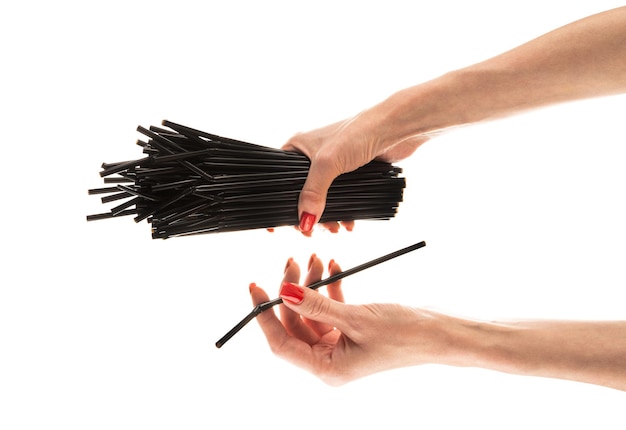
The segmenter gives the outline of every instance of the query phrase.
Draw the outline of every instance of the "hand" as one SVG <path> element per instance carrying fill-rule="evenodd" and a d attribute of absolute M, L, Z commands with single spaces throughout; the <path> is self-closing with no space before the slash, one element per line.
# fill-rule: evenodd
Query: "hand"
<path fill-rule="evenodd" d="M 540 107 L 586 98 L 626 93 L 626 24 L 626 7 L 619 7 L 569 24 L 485 61 L 444 74 L 437 78 L 397 92 L 380 103 L 350 119 L 310 132 L 296 135 L 283 148 L 304 153 L 311 161 L 310 171 L 299 198 L 298 210 L 300 230 L 308 234 L 323 213 L 327 192 L 333 180 L 339 175 L 353 170 L 376 158 L 391 162 L 406 158 L 431 136 L 461 126 L 501 118 Z"/>
<path fill-rule="evenodd" d="M 388 142 L 383 140 L 382 134 L 372 124 L 367 111 L 351 119 L 333 124 L 310 132 L 297 134 L 284 145 L 282 149 L 301 152 L 311 160 L 309 173 L 299 197 L 298 212 L 300 221 L 299 228 L 303 234 L 310 235 L 314 225 L 320 218 L 325 208 L 327 192 L 335 178 L 341 174 L 355 170 L 376 158 L 388 162 L 395 162 L 409 156 L 429 138 L 422 136 L 406 139 L 399 143 L 394 141 Z M 336 233 L 342 224 L 349 232 L 354 227 L 354 221 L 342 222 L 338 220 L 335 222 L 323 223 L 324 228 Z M 387 128 L 392 124 L 388 121 Z"/>
<path fill-rule="evenodd" d="M 434 318 L 432 313 L 402 306 L 381 304 L 356 306 L 345 304 L 339 281 L 327 286 L 328 298 L 313 290 L 294 285 L 300 281 L 300 267 L 290 258 L 286 266 L 281 293 L 284 304 L 280 305 L 280 321 L 271 309 L 256 317 L 273 352 L 277 355 L 317 376 L 330 385 L 339 385 L 382 370 L 434 361 L 435 355 L 444 350 L 436 330 L 432 330 Z M 307 274 L 303 283 L 308 285 L 321 279 L 324 269 L 322 261 L 314 254 L 309 261 Z M 269 300 L 268 295 L 258 286 L 251 284 L 250 291 L 254 305 Z M 341 272 L 339 265 L 331 259 L 329 266 L 330 275 Z"/>
<path fill-rule="evenodd" d="M 567 321 L 547 320 L 483 321 L 456 317 L 431 311 L 390 304 L 348 305 L 344 303 L 340 282 L 328 285 L 328 298 L 313 290 L 296 285 L 300 278 L 300 268 L 291 258 L 287 264 L 280 293 L 284 304 L 280 305 L 280 321 L 271 309 L 257 316 L 257 320 L 275 354 L 317 376 L 330 385 L 340 385 L 370 374 L 390 369 L 428 363 L 489 369 L 509 373 L 573 380 L 626 390 L 626 368 L 624 362 L 626 351 L 626 321 Z M 322 278 L 323 264 L 314 254 L 309 261 L 308 272 L 304 281 L 306 286 Z M 268 294 L 253 283 L 249 288 L 255 305 L 269 300 Z M 332 259 L 328 268 L 331 275 L 340 272 L 339 266 Z"/>

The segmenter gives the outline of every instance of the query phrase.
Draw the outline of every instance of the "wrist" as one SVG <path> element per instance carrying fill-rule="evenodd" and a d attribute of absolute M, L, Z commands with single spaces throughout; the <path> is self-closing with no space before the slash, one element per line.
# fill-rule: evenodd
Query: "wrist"
<path fill-rule="evenodd" d="M 433 348 L 431 348 L 431 356 L 427 361 L 432 363 L 462 367 L 502 368 L 507 359 L 507 339 L 514 337 L 515 327 L 510 325 L 462 318 L 434 312 L 430 313 L 432 326 L 429 331 L 432 335 Z"/>
<path fill-rule="evenodd" d="M 465 73 L 460 71 L 449 73 L 427 82 L 398 91 L 376 105 L 359 114 L 356 119 L 377 138 L 376 145 L 381 152 L 385 149 L 414 137 L 433 135 L 452 128 L 474 122 L 480 119 L 483 113 L 478 111 L 473 103 L 467 103 L 472 97 L 467 86 L 467 78 Z"/>

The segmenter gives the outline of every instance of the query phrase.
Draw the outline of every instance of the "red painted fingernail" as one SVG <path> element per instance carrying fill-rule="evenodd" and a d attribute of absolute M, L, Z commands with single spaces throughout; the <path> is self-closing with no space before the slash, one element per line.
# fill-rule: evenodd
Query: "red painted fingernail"
<path fill-rule="evenodd" d="M 317 254 L 312 254 L 310 258 L 308 263 L 307 270 L 310 271 L 314 261 L 315 261 L 316 255 Z"/>
<path fill-rule="evenodd" d="M 281 287 L 279 295 L 282 299 L 291 303 L 299 304 L 303 301 L 304 297 L 304 290 L 300 287 L 292 283 L 288 282 L 284 282 Z"/>
<path fill-rule="evenodd" d="M 284 272 L 285 274 L 293 261 L 293 258 L 290 257 L 287 262 L 284 269 Z"/>
<path fill-rule="evenodd" d="M 303 212 L 300 218 L 300 222 L 299 227 L 302 232 L 310 232 L 313 228 L 316 219 L 315 215 L 311 214 L 307 212 Z"/>

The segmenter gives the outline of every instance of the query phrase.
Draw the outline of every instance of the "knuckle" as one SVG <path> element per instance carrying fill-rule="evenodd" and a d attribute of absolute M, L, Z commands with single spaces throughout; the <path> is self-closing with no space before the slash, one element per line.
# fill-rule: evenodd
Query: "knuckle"
<path fill-rule="evenodd" d="M 308 310 L 311 319 L 317 319 L 320 317 L 328 314 L 329 307 L 330 303 L 321 296 L 316 295 L 313 300 L 309 303 Z"/>
<path fill-rule="evenodd" d="M 350 337 L 358 343 L 361 341 L 366 340 L 373 327 L 377 327 L 381 323 L 375 318 L 376 313 L 374 307 L 369 305 L 356 306 L 350 305 L 346 305 L 350 311 L 350 318 L 346 318 L 344 331 L 349 334 Z"/>
<path fill-rule="evenodd" d="M 319 170 L 323 174 L 328 175 L 337 176 L 345 172 L 346 168 L 345 158 L 342 154 L 342 152 L 335 151 L 329 148 L 325 148 L 325 150 L 319 151 L 316 153 L 312 161 L 312 167 Z"/>
<path fill-rule="evenodd" d="M 287 142 L 283 145 L 282 149 L 290 151 L 298 152 L 305 155 L 310 159 L 310 153 L 309 149 L 310 145 L 309 140 L 304 133 L 298 133 L 293 136 L 287 140 Z"/>
<path fill-rule="evenodd" d="M 296 148 L 298 147 L 300 142 L 301 142 L 301 133 L 298 133 L 288 139 L 284 146 L 286 148 Z"/>
<path fill-rule="evenodd" d="M 326 192 L 314 189 L 308 188 L 302 190 L 300 194 L 300 201 L 306 200 L 313 203 L 317 205 L 323 205 L 325 202 L 327 194 Z"/>

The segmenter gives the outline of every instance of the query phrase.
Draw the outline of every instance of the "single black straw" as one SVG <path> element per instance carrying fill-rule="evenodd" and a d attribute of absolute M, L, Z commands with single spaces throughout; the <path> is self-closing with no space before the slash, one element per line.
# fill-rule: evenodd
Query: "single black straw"
<path fill-rule="evenodd" d="M 351 275 L 384 262 L 423 247 L 427 244 L 423 241 L 388 254 L 347 270 L 338 273 L 316 282 L 306 287 L 315 290 L 322 286 L 330 284 Z M 278 298 L 259 304 L 243 319 L 221 338 L 215 344 L 217 348 L 221 348 L 224 344 L 253 319 L 261 313 L 282 302 L 282 298 Z"/>

